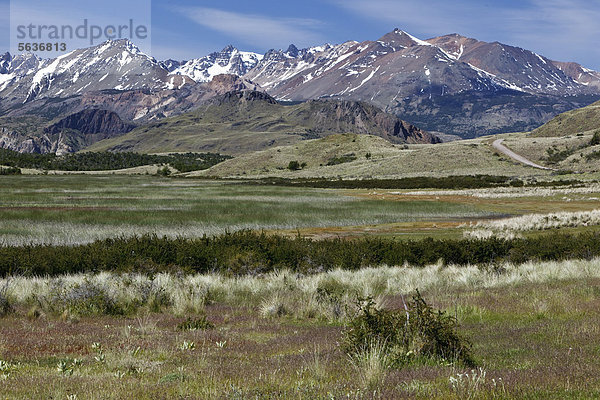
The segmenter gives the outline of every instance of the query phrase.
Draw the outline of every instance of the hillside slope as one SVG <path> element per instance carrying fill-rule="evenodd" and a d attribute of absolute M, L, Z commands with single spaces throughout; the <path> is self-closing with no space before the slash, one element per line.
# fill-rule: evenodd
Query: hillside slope
<path fill-rule="evenodd" d="M 359 102 L 317 100 L 294 105 L 283 105 L 265 93 L 254 91 L 234 91 L 215 98 L 191 112 L 138 128 L 120 137 L 103 141 L 89 148 L 94 151 L 108 150 L 117 151 L 156 152 L 179 151 L 207 151 L 236 155 L 260 150 L 277 145 L 289 145 L 302 140 L 319 138 L 338 133 L 370 134 L 382 137 L 393 143 L 439 143 L 438 138 L 368 104 Z"/>
<path fill-rule="evenodd" d="M 532 136 L 543 137 L 552 137 L 565 136 L 573 134 L 581 133 L 600 128 L 600 101 L 599 101 L 588 106 L 566 112 L 557 116 L 547 123 L 532 132 Z"/>
<path fill-rule="evenodd" d="M 427 176 L 435 177 L 444 176 L 482 174 L 512 176 L 548 176 L 551 172 L 531 168 L 497 155 L 489 144 L 489 138 L 485 138 L 432 145 L 413 144 L 407 145 L 395 145 L 378 137 L 367 135 L 341 134 L 319 139 L 306 141 L 287 146 L 275 147 L 263 151 L 242 155 L 219 164 L 207 170 L 192 173 L 188 176 L 235 178 L 263 178 L 267 177 L 353 179 L 388 178 Z M 290 161 L 297 161 L 301 169 L 295 170 L 288 169 Z"/>

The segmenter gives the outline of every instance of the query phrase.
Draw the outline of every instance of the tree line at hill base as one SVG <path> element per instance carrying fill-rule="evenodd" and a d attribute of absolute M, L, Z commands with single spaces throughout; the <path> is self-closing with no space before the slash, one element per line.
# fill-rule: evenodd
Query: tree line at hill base
<path fill-rule="evenodd" d="M 169 165 L 181 172 L 187 172 L 207 169 L 232 157 L 214 153 L 177 153 L 165 155 L 156 155 L 127 152 L 114 153 L 110 152 L 89 152 L 69 154 L 59 156 L 52 153 L 45 154 L 21 153 L 6 149 L 0 149 L 0 165 L 15 168 L 26 168 L 46 170 L 75 171 L 99 171 L 125 169 L 148 165 Z"/>

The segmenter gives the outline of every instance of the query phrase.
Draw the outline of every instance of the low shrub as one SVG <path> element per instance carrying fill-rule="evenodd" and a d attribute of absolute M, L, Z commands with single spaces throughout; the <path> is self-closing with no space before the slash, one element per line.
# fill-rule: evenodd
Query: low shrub
<path fill-rule="evenodd" d="M 303 169 L 308 165 L 305 162 L 301 163 L 298 161 L 293 160 L 295 161 L 290 161 L 287 167 L 287 169 L 292 170 L 290 171 L 295 171 Z"/>
<path fill-rule="evenodd" d="M 479 175 L 466 176 L 430 177 L 414 177 L 395 179 L 388 179 L 336 180 L 316 178 L 297 179 L 269 178 L 253 181 L 246 181 L 245 184 L 252 183 L 263 185 L 274 185 L 298 187 L 327 188 L 352 189 L 473 189 L 515 186 L 540 187 L 554 187 L 581 184 L 581 181 L 570 180 L 532 182 L 526 183 L 519 179 L 503 176 Z"/>
<path fill-rule="evenodd" d="M 177 330 L 182 331 L 188 331 L 205 330 L 214 328 L 214 324 L 207 320 L 206 314 L 196 318 L 189 317 L 184 321 L 177 325 Z"/>
<path fill-rule="evenodd" d="M 207 169 L 232 157 L 213 153 L 177 153 L 165 155 L 153 155 L 128 152 L 90 152 L 70 154 L 59 156 L 52 153 L 43 154 L 27 153 L 21 153 L 6 149 L 0 149 L 0 165 L 7 165 L 20 173 L 19 168 L 33 168 L 47 170 L 86 171 L 98 171 L 131 168 L 147 165 L 162 164 L 168 164 L 181 172 L 187 172 Z"/>
<path fill-rule="evenodd" d="M 10 167 L 0 167 L 0 175 L 19 175 L 21 174 L 21 170 L 20 168 Z"/>
<path fill-rule="evenodd" d="M 4 316 L 12 312 L 13 308 L 8 295 L 9 282 L 6 282 L 0 286 L 0 317 Z"/>
<path fill-rule="evenodd" d="M 475 363 L 470 342 L 458 333 L 456 319 L 441 311 L 436 311 L 426 303 L 418 291 L 407 304 L 405 309 L 391 310 L 377 309 L 372 298 L 359 299 L 357 315 L 348 324 L 343 334 L 341 345 L 342 350 L 352 358 L 365 352 L 374 341 L 383 344 L 394 365 L 398 367 L 419 358 L 425 358 L 448 362 L 457 362 L 468 367 L 474 367 Z"/>
<path fill-rule="evenodd" d="M 354 153 L 346 154 L 339 157 L 334 157 L 328 160 L 326 164 L 326 166 L 332 166 L 350 162 L 354 161 L 358 158 L 357 157 Z"/>
<path fill-rule="evenodd" d="M 593 146 L 600 145 L 600 129 L 599 129 L 595 131 L 592 138 L 590 142 L 590 146 Z"/>
<path fill-rule="evenodd" d="M 51 314 L 67 316 L 92 315 L 122 315 L 127 311 L 113 299 L 105 288 L 91 281 L 86 278 L 82 283 L 68 284 L 61 280 L 52 281 L 51 285 L 44 294 L 34 294 L 31 300 L 38 305 L 40 309 Z"/>

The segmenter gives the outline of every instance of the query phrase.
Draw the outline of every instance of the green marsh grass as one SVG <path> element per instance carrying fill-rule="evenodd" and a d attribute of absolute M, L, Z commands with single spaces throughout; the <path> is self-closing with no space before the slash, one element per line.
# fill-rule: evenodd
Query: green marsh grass
<path fill-rule="evenodd" d="M 155 177 L 87 176 L 24 176 L 20 177 L 0 177 L 2 196 L 0 200 L 0 243 L 16 245 L 28 243 L 79 244 L 116 236 L 130 236 L 152 233 L 162 236 L 191 238 L 249 229 L 255 230 L 292 229 L 307 227 L 331 227 L 386 224 L 396 222 L 455 219 L 481 217 L 491 215 L 473 206 L 446 202 L 418 201 L 396 202 L 360 198 L 339 190 L 314 189 L 248 185 L 232 182 L 163 179 Z"/>

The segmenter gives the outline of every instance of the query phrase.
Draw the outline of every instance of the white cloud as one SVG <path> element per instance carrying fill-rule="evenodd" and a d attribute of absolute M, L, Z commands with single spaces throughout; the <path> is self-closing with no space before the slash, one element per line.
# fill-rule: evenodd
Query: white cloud
<path fill-rule="evenodd" d="M 322 25 L 320 21 L 312 19 L 286 18 L 274 18 L 262 15 L 244 14 L 211 8 L 197 7 L 180 9 L 182 14 L 200 25 L 235 38 L 240 41 L 261 48 L 285 47 L 291 43 L 301 46 L 313 45 L 324 41 L 317 30 Z"/>

